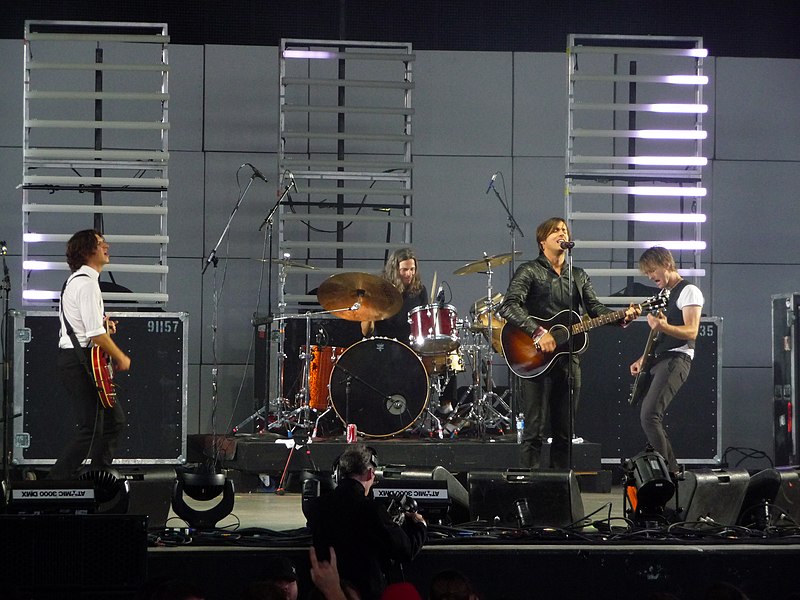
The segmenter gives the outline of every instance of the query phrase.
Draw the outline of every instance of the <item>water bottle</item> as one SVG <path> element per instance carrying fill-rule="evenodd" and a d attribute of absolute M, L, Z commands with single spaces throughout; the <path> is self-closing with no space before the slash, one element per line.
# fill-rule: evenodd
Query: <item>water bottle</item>
<path fill-rule="evenodd" d="M 522 439 L 524 428 L 524 415 L 520 412 L 516 418 L 516 423 L 517 443 L 520 444 L 522 443 Z"/>

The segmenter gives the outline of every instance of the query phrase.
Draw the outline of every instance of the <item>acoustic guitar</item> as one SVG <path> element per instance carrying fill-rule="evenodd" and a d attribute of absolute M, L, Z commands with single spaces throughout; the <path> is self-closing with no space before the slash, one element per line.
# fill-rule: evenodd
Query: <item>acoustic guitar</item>
<path fill-rule="evenodd" d="M 520 328 L 509 323 L 504 324 L 501 336 L 502 346 L 507 364 L 514 374 L 522 378 L 532 378 L 544 374 L 559 356 L 569 353 L 570 338 L 572 338 L 573 353 L 583 353 L 588 346 L 588 331 L 596 327 L 620 321 L 625 318 L 627 308 L 591 318 L 587 316 L 582 318 L 576 311 L 566 310 L 561 311 L 549 319 L 534 318 L 540 324 L 533 337 Z M 663 289 L 659 294 L 648 299 L 638 305 L 641 310 L 655 310 L 666 306 L 668 291 Z M 548 332 L 556 339 L 557 347 L 552 353 L 536 349 L 534 339 Z"/>

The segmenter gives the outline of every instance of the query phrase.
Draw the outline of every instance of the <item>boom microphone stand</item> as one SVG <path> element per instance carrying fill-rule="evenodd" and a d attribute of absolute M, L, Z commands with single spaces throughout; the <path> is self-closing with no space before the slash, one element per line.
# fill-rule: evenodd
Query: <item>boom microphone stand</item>
<path fill-rule="evenodd" d="M 497 199 L 505 211 L 507 216 L 507 227 L 509 231 L 511 246 L 511 260 L 509 264 L 509 282 L 512 278 L 516 269 L 515 265 L 516 251 L 516 231 L 521 237 L 525 237 L 524 234 L 510 209 L 499 193 L 494 185 L 495 178 L 498 173 L 502 181 L 505 195 L 505 185 L 504 176 L 500 170 L 491 179 L 489 187 L 494 193 Z M 509 383 L 511 391 L 511 397 L 514 402 L 518 399 L 518 379 L 515 377 L 509 377 Z M 511 412 L 513 416 L 519 412 L 519 407 L 515 405 Z M 491 320 L 491 312 L 489 317 Z"/>
<path fill-rule="evenodd" d="M 213 313 L 211 326 L 212 336 L 212 354 L 213 358 L 212 375 L 212 409 L 211 413 L 212 427 L 212 444 L 214 455 L 214 463 L 216 464 L 218 452 L 216 437 L 217 433 L 216 422 L 216 412 L 218 404 L 218 374 L 217 345 L 218 313 L 218 307 L 219 297 L 217 293 L 216 269 L 218 262 L 217 251 L 229 230 L 233 220 L 241 205 L 243 200 L 255 178 L 259 178 L 266 182 L 266 178 L 250 163 L 240 165 L 239 170 L 245 166 L 250 166 L 253 172 L 246 186 L 239 196 L 220 237 L 205 261 L 201 276 L 205 273 L 210 264 L 214 264 L 214 278 Z"/>
<path fill-rule="evenodd" d="M 259 231 L 267 224 L 268 263 L 267 288 L 267 321 L 266 325 L 267 333 L 267 352 L 265 358 L 265 377 L 267 394 L 265 394 L 264 403 L 262 407 L 256 407 L 256 413 L 263 408 L 265 415 L 267 414 L 269 407 L 270 394 L 271 358 L 272 353 L 271 342 L 271 335 L 273 318 L 272 309 L 272 281 L 273 259 L 273 232 L 274 216 L 280 204 L 289 193 L 292 187 L 296 188 L 295 180 L 293 174 L 289 171 L 284 171 L 284 182 L 288 173 L 290 179 L 290 183 L 284 187 L 282 192 L 260 226 Z"/>

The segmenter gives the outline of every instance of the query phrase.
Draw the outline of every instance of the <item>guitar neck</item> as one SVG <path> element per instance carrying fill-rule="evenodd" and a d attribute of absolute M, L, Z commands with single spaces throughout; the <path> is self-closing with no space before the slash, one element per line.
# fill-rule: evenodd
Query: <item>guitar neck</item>
<path fill-rule="evenodd" d="M 627 309 L 623 309 L 613 312 L 604 314 L 597 317 L 579 321 L 571 326 L 571 330 L 572 334 L 587 332 L 588 331 L 599 326 L 617 322 L 625 318 Z"/>

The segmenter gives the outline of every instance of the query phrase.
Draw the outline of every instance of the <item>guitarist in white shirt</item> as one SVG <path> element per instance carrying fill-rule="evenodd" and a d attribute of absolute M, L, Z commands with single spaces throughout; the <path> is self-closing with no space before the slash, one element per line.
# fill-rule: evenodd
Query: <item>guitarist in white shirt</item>
<path fill-rule="evenodd" d="M 78 429 L 50 471 L 49 478 L 63 480 L 75 477 L 83 461 L 90 457 L 93 466 L 101 468 L 112 464 L 119 436 L 125 425 L 124 411 L 119 404 L 107 409 L 101 406 L 97 388 L 85 364 L 80 361 L 78 352 L 86 353 L 87 359 L 92 345 L 99 346 L 111 357 L 118 372 L 130 369 L 131 360 L 111 338 L 110 334 L 115 332 L 115 323 L 104 318 L 104 307 L 99 285 L 99 274 L 109 262 L 109 247 L 101 234 L 94 230 L 83 230 L 74 234 L 67 243 L 66 256 L 72 275 L 67 279 L 62 295 L 59 313 L 60 323 L 59 351 L 57 362 L 60 378 L 71 399 Z M 77 352 L 74 347 L 65 320 L 69 323 L 81 348 Z"/>
<path fill-rule="evenodd" d="M 676 473 L 679 469 L 672 446 L 663 426 L 664 415 L 669 405 L 689 375 L 695 350 L 695 343 L 698 333 L 704 296 L 698 287 L 685 281 L 678 272 L 673 256 L 668 249 L 655 246 L 645 251 L 639 259 L 639 270 L 661 289 L 670 289 L 670 300 L 665 314 L 647 314 L 648 324 L 652 330 L 659 332 L 653 348 L 653 360 L 649 367 L 650 385 L 642 400 L 640 415 L 640 423 L 649 443 L 666 461 L 670 472 Z M 634 376 L 641 372 L 644 355 L 630 365 L 630 372 Z"/>

